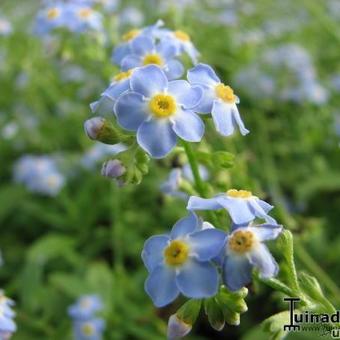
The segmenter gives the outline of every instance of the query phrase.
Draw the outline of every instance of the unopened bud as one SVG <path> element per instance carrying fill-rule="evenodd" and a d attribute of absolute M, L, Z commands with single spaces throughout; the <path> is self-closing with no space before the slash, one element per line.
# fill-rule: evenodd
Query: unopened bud
<path fill-rule="evenodd" d="M 126 172 L 126 168 L 123 165 L 121 161 L 117 159 L 112 159 L 114 160 L 110 160 L 104 163 L 102 167 L 101 174 L 106 177 L 114 178 L 116 179 L 120 177 Z"/>
<path fill-rule="evenodd" d="M 193 326 L 185 322 L 178 318 L 179 317 L 175 314 L 174 314 L 170 316 L 168 323 L 167 338 L 170 340 L 181 338 L 185 336 L 191 331 L 192 327 Z"/>
<path fill-rule="evenodd" d="M 90 139 L 99 141 L 106 144 L 116 144 L 123 141 L 124 135 L 117 130 L 110 121 L 102 117 L 94 117 L 85 121 L 84 126 L 85 132 Z"/>

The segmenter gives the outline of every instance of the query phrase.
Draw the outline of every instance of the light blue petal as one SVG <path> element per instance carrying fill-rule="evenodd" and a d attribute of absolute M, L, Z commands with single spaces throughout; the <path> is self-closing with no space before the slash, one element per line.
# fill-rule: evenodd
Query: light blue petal
<path fill-rule="evenodd" d="M 282 231 L 282 229 L 283 229 L 281 225 L 273 224 L 263 224 L 255 226 L 249 227 L 247 228 L 254 233 L 260 241 L 264 241 L 276 239 Z"/>
<path fill-rule="evenodd" d="M 146 112 L 146 104 L 141 94 L 133 92 L 129 92 L 124 94 L 118 98 L 114 107 L 114 111 L 117 117 L 117 121 L 120 126 L 128 130 L 132 131 L 136 131 L 139 127 L 145 120 L 149 116 Z"/>
<path fill-rule="evenodd" d="M 194 84 L 198 84 L 210 86 L 215 86 L 219 83 L 221 82 L 214 71 L 211 66 L 207 65 L 208 64 L 199 63 L 199 64 L 192 68 L 193 69 L 188 70 L 187 77 L 190 83 Z"/>
<path fill-rule="evenodd" d="M 231 106 L 217 100 L 213 101 L 212 114 L 213 121 L 217 131 L 222 135 L 225 136 L 229 136 L 233 134 L 234 130 L 234 125 Z"/>
<path fill-rule="evenodd" d="M 171 170 L 167 180 L 161 184 L 160 189 L 163 193 L 168 194 L 170 194 L 175 191 L 179 189 L 179 185 L 181 178 L 181 169 L 177 168 Z"/>
<path fill-rule="evenodd" d="M 261 200 L 258 198 L 254 198 L 249 201 L 249 205 L 253 211 L 254 215 L 258 216 L 257 217 L 265 219 L 266 222 L 273 224 L 277 224 L 276 220 L 268 215 L 267 216 L 267 212 L 261 207 L 263 206 L 265 207 L 267 211 L 269 205 L 264 205 L 262 202 L 260 205 Z M 265 203 L 267 202 L 261 201 Z M 274 207 L 272 206 L 271 206 L 272 208 Z"/>
<path fill-rule="evenodd" d="M 164 70 L 166 74 L 168 79 L 171 80 L 179 78 L 183 75 L 184 71 L 184 67 L 178 60 L 174 59 L 168 61 Z"/>
<path fill-rule="evenodd" d="M 141 66 L 141 64 L 142 62 L 140 57 L 135 55 L 127 55 L 126 58 L 125 56 L 121 62 L 121 65 L 122 71 L 127 71 L 134 68 Z"/>
<path fill-rule="evenodd" d="M 191 196 L 188 202 L 187 209 L 190 210 L 216 210 L 221 209 L 224 207 L 218 202 L 217 198 L 206 199 L 194 196 Z"/>
<path fill-rule="evenodd" d="M 175 239 L 180 238 L 188 234 L 193 232 L 198 228 L 199 224 L 199 220 L 198 216 L 194 213 L 190 212 L 189 215 L 183 218 L 176 222 L 176 223 L 173 227 L 170 235 L 171 239 Z"/>
<path fill-rule="evenodd" d="M 137 140 L 138 144 L 154 158 L 162 158 L 166 156 L 175 146 L 177 142 L 177 138 L 175 133 L 172 128 L 170 122 L 166 119 L 153 119 L 153 118 L 148 121 L 146 121 L 138 128 L 137 135 Z"/>
<path fill-rule="evenodd" d="M 263 244 L 258 244 L 258 246 L 254 249 L 251 252 L 248 256 L 251 263 L 253 265 L 258 269 L 261 277 L 264 278 L 271 278 L 277 275 L 279 268 L 275 260 L 270 253 L 267 247 Z"/>
<path fill-rule="evenodd" d="M 116 47 L 113 53 L 112 60 L 115 64 L 120 65 L 121 62 L 124 58 L 125 57 L 132 52 L 131 49 L 130 44 L 126 43 L 125 43 Z"/>
<path fill-rule="evenodd" d="M 238 125 L 240 132 L 243 136 L 248 134 L 250 131 L 247 129 L 246 129 L 244 124 L 241 118 L 238 110 L 235 104 L 232 110 L 233 117 L 234 123 L 236 123 Z"/>
<path fill-rule="evenodd" d="M 184 140 L 190 142 L 199 142 L 202 138 L 204 134 L 205 126 L 203 122 L 200 117 L 193 112 L 185 109 L 179 111 L 173 119 L 173 129 L 178 136 Z"/>
<path fill-rule="evenodd" d="M 152 39 L 148 37 L 144 36 L 139 36 L 132 41 L 131 45 L 133 53 L 134 54 L 140 56 L 142 56 L 148 53 L 150 53 L 154 50 L 155 46 Z"/>
<path fill-rule="evenodd" d="M 154 305 L 158 307 L 162 307 L 170 303 L 178 297 L 179 291 L 176 285 L 175 274 L 175 269 L 164 266 L 159 266 L 154 269 L 145 282 L 145 290 L 150 297 L 153 301 Z"/>
<path fill-rule="evenodd" d="M 179 289 L 184 296 L 191 298 L 195 298 L 197 299 L 210 297 L 216 295 L 218 290 L 219 277 L 218 272 L 216 268 L 212 263 L 206 262 L 200 262 L 194 259 L 190 259 L 180 270 L 176 277 L 176 282 Z"/>
<path fill-rule="evenodd" d="M 112 83 L 101 95 L 109 98 L 113 100 L 113 101 L 117 99 L 119 96 L 130 88 L 129 83 L 130 83 L 129 79 L 126 79 L 121 81 Z"/>
<path fill-rule="evenodd" d="M 203 91 L 201 87 L 197 86 L 191 86 L 187 81 L 183 80 L 175 80 L 169 82 L 168 87 L 168 93 L 175 97 L 177 103 L 181 104 L 185 109 L 191 109 L 198 105 L 203 95 Z"/>
<path fill-rule="evenodd" d="M 151 237 L 145 242 L 144 247 L 142 253 L 142 259 L 149 272 L 153 271 L 153 269 L 162 263 L 164 258 L 163 253 L 164 249 L 168 244 L 170 239 L 169 236 L 165 235 L 156 235 L 158 236 L 153 236 Z"/>
<path fill-rule="evenodd" d="M 190 245 L 190 253 L 195 255 L 199 261 L 208 261 L 218 256 L 224 245 L 226 240 L 226 235 L 223 231 L 216 229 L 206 229 L 204 230 L 195 232 L 188 237 L 188 241 Z"/>
<path fill-rule="evenodd" d="M 250 222 L 254 220 L 255 216 L 253 210 L 249 205 L 248 201 L 247 199 L 237 198 L 232 198 L 225 195 L 224 196 L 220 196 L 216 198 L 219 204 L 225 208 L 227 210 L 231 217 L 232 221 L 236 224 L 245 224 Z"/>
<path fill-rule="evenodd" d="M 203 94 L 203 96 L 199 103 L 197 107 L 195 107 L 195 111 L 201 113 L 210 113 L 212 112 L 213 104 L 216 98 L 214 89 L 205 85 L 196 85 L 202 88 Z"/>
<path fill-rule="evenodd" d="M 162 69 L 155 65 L 148 65 L 135 70 L 133 73 L 130 80 L 130 85 L 132 90 L 141 94 L 146 97 L 150 97 L 155 94 L 159 93 L 164 92 L 168 85 L 168 81 L 166 76 Z"/>
<path fill-rule="evenodd" d="M 223 265 L 223 282 L 225 283 L 229 290 L 234 291 L 238 290 L 247 285 L 251 282 L 252 274 L 252 267 L 249 261 L 246 257 L 242 256 L 232 255 L 230 254 L 225 257 Z"/>
<path fill-rule="evenodd" d="M 176 55 L 177 49 L 170 39 L 163 39 L 165 40 L 161 40 L 156 47 L 157 52 L 166 60 L 168 60 L 173 59 Z"/>

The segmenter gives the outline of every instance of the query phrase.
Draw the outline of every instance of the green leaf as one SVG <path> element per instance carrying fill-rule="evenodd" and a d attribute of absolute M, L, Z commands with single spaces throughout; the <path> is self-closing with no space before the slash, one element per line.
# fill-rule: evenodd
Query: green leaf
<path fill-rule="evenodd" d="M 273 315 L 265 320 L 263 321 L 262 326 L 264 331 L 268 333 L 269 333 L 269 339 L 272 340 L 280 340 L 284 338 L 288 333 L 288 331 L 284 331 L 283 329 L 284 325 L 286 325 L 290 324 L 290 313 L 289 311 L 285 311 L 277 314 Z"/>

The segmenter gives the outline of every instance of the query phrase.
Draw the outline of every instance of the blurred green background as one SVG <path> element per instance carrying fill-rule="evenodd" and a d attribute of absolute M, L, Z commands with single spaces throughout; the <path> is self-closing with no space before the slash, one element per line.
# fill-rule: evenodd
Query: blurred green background
<path fill-rule="evenodd" d="M 102 10 L 108 35 L 106 39 L 90 34 L 54 34 L 49 41 L 31 33 L 35 17 L 42 4 L 38 1 L 0 0 L 0 16 L 10 21 L 13 29 L 9 35 L 0 35 L 0 220 L 1 230 L 0 247 L 4 262 L 0 270 L 0 286 L 16 303 L 18 331 L 12 339 L 71 339 L 71 322 L 67 315 L 67 307 L 82 294 L 95 292 L 102 296 L 105 303 L 104 317 L 107 323 L 106 339 L 165 339 L 167 318 L 180 306 L 181 301 L 161 310 L 155 309 L 142 287 L 147 274 L 140 257 L 144 241 L 152 235 L 167 232 L 176 220 L 185 214 L 185 202 L 164 196 L 158 188 L 178 159 L 171 156 L 161 161 L 152 161 L 149 173 L 140 185 L 120 188 L 100 175 L 100 162 L 89 169 L 81 166 L 81 160 L 94 144 L 83 133 L 83 123 L 90 115 L 89 104 L 97 99 L 117 70 L 110 62 L 112 49 L 123 32 L 134 26 L 150 25 L 161 17 L 168 27 L 187 31 L 201 54 L 201 60 L 212 65 L 223 79 L 232 86 L 241 99 L 240 112 L 251 133 L 246 137 L 221 138 L 210 128 L 200 148 L 230 151 L 236 156 L 233 168 L 217 173 L 211 168 L 211 186 L 214 193 L 237 187 L 248 189 L 275 205 L 274 216 L 294 233 L 298 270 L 304 270 L 318 277 L 326 295 L 335 306 L 339 306 L 340 250 L 339 221 L 340 193 L 340 157 L 339 153 L 340 113 L 340 49 L 340 2 L 336 0 L 260 1 L 122 1 L 112 13 Z M 221 333 L 213 331 L 203 316 L 187 339 L 269 339 L 270 335 L 262 333 L 260 323 L 271 315 L 287 309 L 280 296 L 264 286 L 255 282 L 247 299 L 249 311 L 242 315 L 240 327 L 227 326 Z M 55 198 L 33 193 L 13 180 L 13 167 L 16 160 L 24 154 L 47 154 L 56 156 L 67 182 Z M 316 339 L 315 333 L 289 334 L 288 339 Z M 124 15 L 127 8 L 135 8 L 134 15 Z M 281 256 L 273 250 L 279 262 Z"/>

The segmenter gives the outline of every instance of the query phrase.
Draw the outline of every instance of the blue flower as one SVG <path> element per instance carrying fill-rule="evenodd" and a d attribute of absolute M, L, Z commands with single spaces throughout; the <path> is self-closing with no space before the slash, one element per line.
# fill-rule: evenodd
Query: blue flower
<path fill-rule="evenodd" d="M 187 209 L 192 210 L 211 210 L 226 209 L 229 213 L 233 222 L 237 225 L 245 225 L 257 218 L 263 218 L 267 223 L 277 224 L 275 220 L 267 214 L 274 207 L 255 196 L 249 191 L 232 189 L 227 191 L 227 193 L 221 193 L 210 199 L 206 199 L 194 196 L 190 197 L 188 202 Z"/>
<path fill-rule="evenodd" d="M 175 79 L 181 77 L 184 71 L 183 65 L 177 60 L 175 58 L 177 54 L 177 47 L 170 39 L 162 40 L 156 44 L 151 37 L 144 36 L 137 37 L 131 44 L 131 54 L 126 55 L 121 62 L 121 68 L 125 71 L 134 68 L 152 64 L 157 65 L 163 69 L 169 80 Z"/>
<path fill-rule="evenodd" d="M 146 36 L 153 39 L 159 38 L 162 34 L 163 29 L 161 28 L 164 24 L 162 20 L 158 20 L 155 24 L 145 27 L 142 29 L 133 29 L 123 35 L 122 38 L 123 42 L 116 47 L 113 52 L 112 58 L 112 62 L 118 65 L 120 65 L 123 59 L 128 55 L 132 53 L 132 44 L 137 37 Z"/>
<path fill-rule="evenodd" d="M 181 55 L 185 53 L 189 56 L 194 64 L 197 64 L 198 60 L 198 58 L 200 54 L 193 44 L 189 35 L 185 32 L 180 30 L 172 31 L 168 30 L 167 33 L 163 34 L 165 41 L 168 39 L 176 46 L 177 51 L 177 55 Z"/>
<path fill-rule="evenodd" d="M 51 196 L 56 196 L 65 184 L 65 178 L 58 168 L 55 159 L 49 156 L 43 156 L 25 155 L 16 162 L 14 166 L 14 180 L 25 185 L 29 191 L 43 194 Z"/>
<path fill-rule="evenodd" d="M 255 226 L 241 227 L 234 230 L 228 237 L 224 251 L 225 256 L 223 262 L 223 280 L 227 287 L 232 291 L 237 291 L 251 282 L 252 270 L 253 267 L 258 269 L 260 277 L 265 278 L 271 278 L 277 275 L 278 271 L 278 266 L 268 249 L 263 243 L 265 241 L 276 239 L 282 231 L 282 226 L 266 224 Z"/>
<path fill-rule="evenodd" d="M 80 297 L 75 304 L 71 305 L 68 310 L 68 314 L 74 319 L 81 320 L 87 320 L 93 317 L 94 314 L 99 311 L 103 309 L 103 305 L 102 301 L 99 296 L 95 295 L 85 295 L 81 297 Z"/>
<path fill-rule="evenodd" d="M 13 319 L 15 317 L 15 313 L 12 309 L 14 302 L 6 297 L 3 293 L 4 292 L 0 291 L 0 339 L 9 339 L 11 336 L 16 330 L 16 325 Z"/>
<path fill-rule="evenodd" d="M 195 106 L 198 104 L 202 96 L 202 90 L 198 87 L 194 87 L 184 80 L 169 81 L 162 69 L 155 65 L 150 65 L 136 69 L 133 73 L 130 80 L 130 86 L 132 91 L 127 92 L 121 95 L 116 102 L 114 109 L 117 119 L 119 125 L 125 129 L 131 131 L 137 131 L 137 143 L 154 158 L 163 158 L 174 148 L 177 142 L 177 136 L 189 142 L 199 142 L 204 134 L 204 124 L 200 118 L 194 111 Z"/>
<path fill-rule="evenodd" d="M 210 66 L 205 64 L 199 64 L 188 71 L 188 79 L 191 84 L 202 86 L 203 90 L 204 96 L 197 110 L 203 113 L 211 113 L 217 131 L 224 136 L 228 136 L 234 133 L 235 128 L 239 128 L 242 135 L 248 134 L 249 132 L 245 127 L 238 110 L 237 105 L 239 102 L 239 98 L 234 93 L 230 86 L 224 85 Z"/>
<path fill-rule="evenodd" d="M 99 318 L 92 318 L 92 319 L 81 321 L 78 320 L 74 322 L 73 326 L 74 330 L 74 334 L 75 340 L 101 340 L 102 338 L 102 334 L 105 328 L 105 322 L 103 319 Z"/>
<path fill-rule="evenodd" d="M 180 190 L 182 180 L 186 180 L 192 183 L 194 182 L 194 180 L 191 168 L 189 164 L 185 164 L 182 168 L 175 168 L 171 170 L 169 175 L 166 181 L 161 184 L 160 189 L 163 193 L 170 196 L 177 197 L 187 200 L 188 198 L 188 194 Z M 203 180 L 207 180 L 209 177 L 209 173 L 207 169 L 203 165 L 199 165 L 199 171 L 200 175 Z"/>
<path fill-rule="evenodd" d="M 176 314 L 172 314 L 174 315 L 171 315 L 168 321 L 168 323 L 167 336 L 168 340 L 178 339 L 183 337 L 187 335 L 191 330 L 193 326 L 189 324 L 184 322 L 184 321 L 179 319 Z"/>
<path fill-rule="evenodd" d="M 115 101 L 117 100 L 119 96 L 130 89 L 130 78 L 134 69 L 132 69 L 125 72 L 121 72 L 116 75 L 113 79 L 109 87 L 101 94 L 101 98 L 97 101 L 90 104 L 91 109 L 93 113 L 98 113 L 104 115 L 108 113 L 112 113 Z"/>
<path fill-rule="evenodd" d="M 178 221 L 174 226 L 170 234 L 154 236 L 148 239 L 145 243 L 142 254 L 142 258 L 146 267 L 149 272 L 149 275 L 145 283 L 145 289 L 157 307 L 162 307 L 172 302 L 181 293 L 190 298 L 204 298 L 213 296 L 217 293 L 219 281 L 219 275 L 217 269 L 211 260 L 218 255 L 225 243 L 226 237 L 225 233 L 214 228 L 202 229 L 202 223 L 195 214 L 192 213 L 188 216 Z"/>

